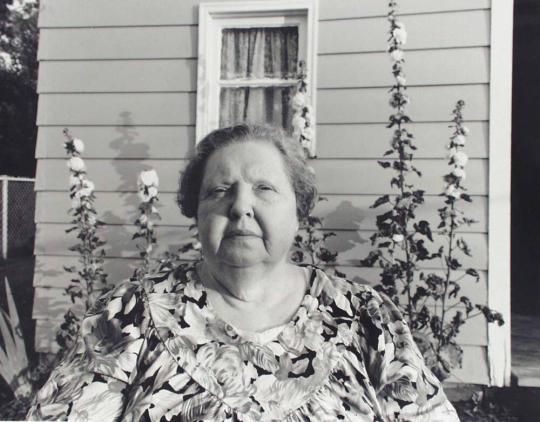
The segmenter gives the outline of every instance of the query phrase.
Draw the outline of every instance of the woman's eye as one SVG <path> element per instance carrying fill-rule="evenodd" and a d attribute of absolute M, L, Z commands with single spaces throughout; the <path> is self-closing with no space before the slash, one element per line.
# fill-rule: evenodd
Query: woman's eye
<path fill-rule="evenodd" d="M 275 190 L 269 185 L 263 184 L 259 184 L 257 187 L 258 190 L 265 191 L 270 191 Z"/>
<path fill-rule="evenodd" d="M 221 187 L 216 187 L 212 189 L 209 191 L 210 195 L 215 196 L 220 196 L 226 193 L 227 192 L 227 188 L 225 187 L 223 187 L 219 186 Z"/>

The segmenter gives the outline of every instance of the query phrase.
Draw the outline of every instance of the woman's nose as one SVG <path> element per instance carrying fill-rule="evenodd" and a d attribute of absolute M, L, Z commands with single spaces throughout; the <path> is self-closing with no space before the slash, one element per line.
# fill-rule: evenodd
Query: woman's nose
<path fill-rule="evenodd" d="M 251 192 L 247 187 L 241 186 L 237 186 L 233 193 L 232 200 L 229 212 L 231 219 L 239 219 L 245 216 L 249 217 L 253 217 L 253 200 Z"/>

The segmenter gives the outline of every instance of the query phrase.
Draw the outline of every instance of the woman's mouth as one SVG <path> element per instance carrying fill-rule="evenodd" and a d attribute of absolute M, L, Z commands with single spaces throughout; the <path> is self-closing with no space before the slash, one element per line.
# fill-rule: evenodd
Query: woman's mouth
<path fill-rule="evenodd" d="M 246 229 L 234 229 L 226 232 L 225 236 L 226 238 L 235 237 L 260 237 L 258 234 L 253 231 Z"/>

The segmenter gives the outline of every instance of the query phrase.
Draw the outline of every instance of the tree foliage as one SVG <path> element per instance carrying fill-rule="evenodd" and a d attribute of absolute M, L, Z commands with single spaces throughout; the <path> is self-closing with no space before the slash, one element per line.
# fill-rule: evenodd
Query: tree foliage
<path fill-rule="evenodd" d="M 22 8 L 13 8 L 13 0 L 0 0 L 0 143 L 2 150 L 0 157 L 0 174 L 33 177 L 35 172 L 35 144 L 37 133 L 36 121 L 37 101 L 37 95 L 36 90 L 38 65 L 37 58 L 38 30 L 37 26 L 38 10 L 38 3 L 26 3 Z"/>

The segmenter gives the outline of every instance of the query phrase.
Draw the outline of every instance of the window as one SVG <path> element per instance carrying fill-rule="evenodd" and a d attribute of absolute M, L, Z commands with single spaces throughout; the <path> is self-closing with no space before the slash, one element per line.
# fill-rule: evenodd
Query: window
<path fill-rule="evenodd" d="M 253 123 L 270 123 L 290 129 L 293 111 L 290 100 L 296 88 L 299 60 L 306 63 L 312 106 L 315 99 L 312 80 L 314 80 L 315 28 L 316 19 L 314 1 L 269 1 L 255 1 L 204 3 L 200 5 L 199 32 L 198 93 L 197 98 L 197 141 L 213 129 L 245 121 Z"/>

